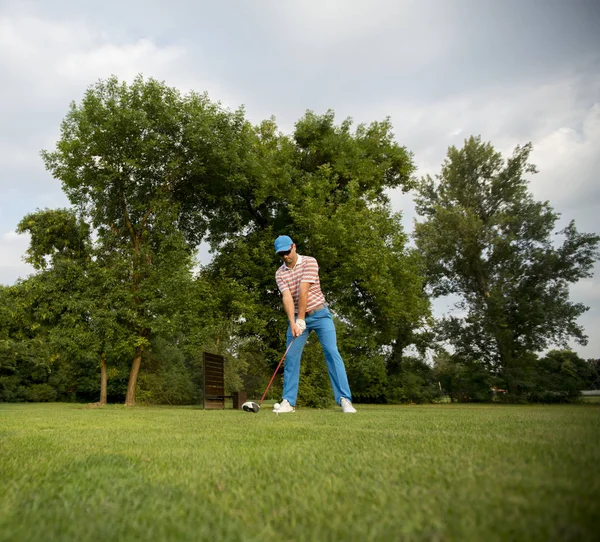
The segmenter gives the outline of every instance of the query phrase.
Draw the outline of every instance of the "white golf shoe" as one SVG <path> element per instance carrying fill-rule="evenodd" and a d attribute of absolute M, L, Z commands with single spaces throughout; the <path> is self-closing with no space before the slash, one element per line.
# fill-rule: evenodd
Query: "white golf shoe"
<path fill-rule="evenodd" d="M 351 402 L 346 398 L 341 398 L 341 401 L 340 401 L 343 413 L 355 413 L 357 412 L 355 408 L 353 407 Z"/>
<path fill-rule="evenodd" d="M 283 413 L 295 412 L 295 408 L 290 404 L 288 400 L 284 399 L 285 400 L 282 400 L 280 404 L 280 408 L 277 410 L 272 411 L 280 414 Z"/>

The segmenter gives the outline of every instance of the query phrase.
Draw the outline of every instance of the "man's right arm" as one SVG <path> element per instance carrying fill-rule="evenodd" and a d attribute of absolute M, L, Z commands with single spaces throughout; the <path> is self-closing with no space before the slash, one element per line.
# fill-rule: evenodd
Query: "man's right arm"
<path fill-rule="evenodd" d="M 301 335 L 303 331 L 296 323 L 295 318 L 294 305 L 294 301 L 290 290 L 285 290 L 282 294 L 283 304 L 284 310 L 288 318 L 293 338 Z"/>

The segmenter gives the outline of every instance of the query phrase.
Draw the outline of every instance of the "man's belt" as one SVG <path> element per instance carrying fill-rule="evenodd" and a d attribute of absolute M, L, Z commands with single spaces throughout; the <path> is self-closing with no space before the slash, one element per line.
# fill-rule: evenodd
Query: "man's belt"
<path fill-rule="evenodd" d="M 306 316 L 311 316 L 315 313 L 319 311 L 324 309 L 327 305 L 325 304 L 321 304 L 319 305 L 318 305 L 309 311 L 306 312 Z"/>

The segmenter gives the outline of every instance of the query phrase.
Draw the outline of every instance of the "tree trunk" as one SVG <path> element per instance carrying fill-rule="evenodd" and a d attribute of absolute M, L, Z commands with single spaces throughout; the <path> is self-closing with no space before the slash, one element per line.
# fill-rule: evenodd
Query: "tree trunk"
<path fill-rule="evenodd" d="M 404 353 L 405 350 L 410 343 L 412 332 L 411 328 L 406 323 L 402 322 L 398 324 L 396 335 L 396 338 L 387 368 L 387 375 L 390 376 L 398 374 L 401 372 Z"/>
<path fill-rule="evenodd" d="M 107 401 L 107 371 L 106 358 L 106 354 L 107 353 L 103 352 L 101 358 L 101 383 L 100 398 L 99 405 L 106 405 Z"/>
<path fill-rule="evenodd" d="M 133 361 L 130 373 L 125 404 L 127 406 L 131 406 L 135 405 L 135 401 L 136 385 L 138 375 L 141 364 L 142 355 L 144 347 L 140 346 Z"/>

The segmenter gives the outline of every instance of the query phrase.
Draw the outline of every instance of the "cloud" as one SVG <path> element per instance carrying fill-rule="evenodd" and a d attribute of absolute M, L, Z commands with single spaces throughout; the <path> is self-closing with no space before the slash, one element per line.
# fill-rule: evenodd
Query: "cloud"
<path fill-rule="evenodd" d="M 0 243 L 0 283 L 12 283 L 17 276 L 24 276 L 32 270 L 20 260 L 29 244 L 24 236 L 17 236 L 12 229 L 25 214 L 38 208 L 67 206 L 68 202 L 58 181 L 52 179 L 45 169 L 39 153 L 42 148 L 52 148 L 59 137 L 59 126 L 71 100 L 79 100 L 86 87 L 98 79 L 114 74 L 125 79 L 130 79 L 140 72 L 167 76 L 181 69 L 178 63 L 186 59 L 183 47 L 170 45 L 160 46 L 150 39 L 140 38 L 118 42 L 105 32 L 98 30 L 83 20 L 40 18 L 29 9 L 19 10 L 0 10 L 0 70 L 3 74 L 3 83 L 0 87 L 0 188 L 2 195 L 2 206 L 0 210 L 0 228 L 4 229 Z"/>
<path fill-rule="evenodd" d="M 2 15 L 0 19 L 0 65 L 4 73 L 9 72 L 13 84 L 4 86 L 3 94 L 10 93 L 14 96 L 23 92 L 32 95 L 43 96 L 46 102 L 51 97 L 63 99 L 69 90 L 80 90 L 94 81 L 114 74 L 129 81 L 139 73 L 150 73 L 160 77 L 177 71 L 178 62 L 185 57 L 186 51 L 183 47 L 171 45 L 159 46 L 153 40 L 146 38 L 117 42 L 108 33 L 97 30 L 84 21 L 51 20 L 25 15 Z"/>
<path fill-rule="evenodd" d="M 0 284 L 13 284 L 19 276 L 23 278 L 35 271 L 30 265 L 22 261 L 23 256 L 29 246 L 29 235 L 19 235 L 14 231 L 10 231 L 0 235 Z"/>
<path fill-rule="evenodd" d="M 391 70 L 402 67 L 422 69 L 453 52 L 457 40 L 453 38 L 454 30 L 447 22 L 457 15 L 444 3 L 403 3 L 391 0 L 376 0 L 369 2 L 346 0 L 301 0 L 269 2 L 270 9 L 264 12 L 271 22 L 270 29 L 282 46 L 292 52 L 297 61 L 311 64 L 319 71 L 324 68 L 338 72 L 340 67 L 360 63 L 361 72 L 370 71 L 375 67 L 384 64 Z M 436 33 L 437 40 L 430 39 L 432 28 Z M 444 43 L 444 47 L 439 46 L 440 41 Z"/>
<path fill-rule="evenodd" d="M 414 151 L 420 174 L 437 173 L 450 145 L 461 146 L 465 137 L 472 134 L 481 136 L 506 155 L 510 155 L 515 146 L 532 141 L 535 148 L 531 160 L 539 166 L 540 175 L 532 177 L 532 190 L 540 197 L 561 204 L 577 195 L 564 188 L 564 174 L 571 172 L 569 176 L 578 175 L 583 185 L 589 188 L 597 185 L 589 175 L 595 175 L 597 160 L 600 155 L 600 76 L 590 76 L 583 73 L 565 76 L 561 79 L 534 85 L 527 81 L 518 85 L 473 89 L 470 93 L 433 102 L 394 103 L 390 102 L 369 108 L 367 116 L 380 119 L 387 113 L 391 115 L 398 141 Z"/>
<path fill-rule="evenodd" d="M 149 39 L 142 39 L 132 43 L 117 45 L 108 43 L 98 44 L 85 51 L 75 51 L 66 53 L 57 66 L 57 73 L 72 80 L 78 80 L 85 83 L 98 77 L 98 74 L 114 74 L 123 79 L 130 81 L 139 73 L 148 71 L 152 73 L 170 65 L 186 55 L 184 49 L 180 47 L 172 47 L 160 48 Z M 153 67 L 149 70 L 143 68 L 149 65 Z"/>
<path fill-rule="evenodd" d="M 530 180 L 535 198 L 548 199 L 565 218 L 575 218 L 581 231 L 598 231 L 598 106 L 600 91 L 600 34 L 597 30 L 599 15 L 596 3 L 585 0 L 549 4 L 514 0 L 492 3 L 473 0 L 410 2 L 387 0 L 259 0 L 255 2 L 191 3 L 184 0 L 153 0 L 107 1 L 97 4 L 67 0 L 5 0 L 0 5 L 0 119 L 0 186 L 2 197 L 0 232 L 12 231 L 22 216 L 38 208 L 68 205 L 59 183 L 46 174 L 38 150 L 52 148 L 59 137 L 59 126 L 71 100 L 80 101 L 87 86 L 112 74 L 129 81 L 140 72 L 183 90 L 205 91 L 234 109 L 243 103 L 253 123 L 275 114 L 282 129 L 289 132 L 307 108 L 321 113 L 332 107 L 341 119 L 349 115 L 362 123 L 391 116 L 398 141 L 414 153 L 420 174 L 438 172 L 449 144 L 461 145 L 464 137 L 479 133 L 506 155 L 519 143 L 534 142 L 533 160 L 541 172 Z M 26 247 L 4 234 L 0 239 L 0 281 L 8 282 L 28 271 L 20 259 Z M 392 194 L 393 206 L 404 211 L 406 229 L 411 231 L 414 209 L 410 195 Z M 595 277 L 591 287 L 599 288 Z"/>
<path fill-rule="evenodd" d="M 532 180 L 531 186 L 533 193 L 553 202 L 557 202 L 564 214 L 576 214 L 585 216 L 585 228 L 600 231 L 600 219 L 597 211 L 600 206 L 600 184 L 598 177 L 600 170 L 600 97 L 599 102 L 590 107 L 580 119 L 576 119 L 569 125 L 553 130 L 545 137 L 539 139 L 532 155 L 532 160 L 540 166 L 541 174 Z"/>
<path fill-rule="evenodd" d="M 152 74 L 158 78 L 176 73 L 180 67 L 178 63 L 186 56 L 183 47 L 169 46 L 160 47 L 150 39 L 137 39 L 119 43 L 111 40 L 107 34 L 94 29 L 84 21 L 46 20 L 30 15 L 8 15 L 0 13 L 0 68 L 5 82 L 0 88 L 0 112 L 4 126 L 0 131 L 1 159 L 0 168 L 18 162 L 38 160 L 38 151 L 57 140 L 59 126 L 71 100 L 79 100 L 86 87 L 98 80 L 113 75 L 129 80 L 139 73 Z"/>

